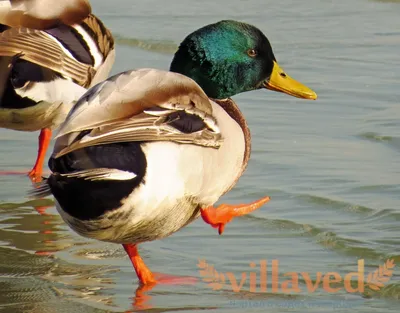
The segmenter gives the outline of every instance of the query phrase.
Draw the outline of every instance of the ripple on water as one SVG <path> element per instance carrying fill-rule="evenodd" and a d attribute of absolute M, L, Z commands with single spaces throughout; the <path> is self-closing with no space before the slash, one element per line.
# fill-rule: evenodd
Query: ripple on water
<path fill-rule="evenodd" d="M 165 54 L 172 55 L 177 51 L 178 47 L 176 43 L 168 41 L 164 41 L 150 40 L 134 38 L 126 37 L 115 34 L 114 37 L 118 45 L 127 46 L 129 47 L 142 49 L 148 51 Z"/>
<path fill-rule="evenodd" d="M 375 142 L 384 144 L 388 147 L 397 151 L 399 151 L 400 149 L 400 137 L 395 136 L 383 135 L 377 133 L 371 132 L 367 132 L 365 133 L 361 133 L 361 134 L 357 136 L 362 139 L 368 140 L 372 142 Z M 392 126 L 399 127 L 399 123 L 397 121 L 394 126 L 393 124 Z"/>
<path fill-rule="evenodd" d="M 372 132 L 364 132 L 366 133 L 362 133 L 358 136 L 361 138 L 370 140 L 376 142 L 388 142 L 393 141 L 394 138 L 392 136 L 388 136 L 382 135 Z"/>
<path fill-rule="evenodd" d="M 373 208 L 368 207 L 333 199 L 325 197 L 308 194 L 303 194 L 299 195 L 295 195 L 296 198 L 303 201 L 318 205 L 323 206 L 329 209 L 340 210 L 348 211 L 348 212 L 364 214 L 369 214 L 375 211 Z"/>

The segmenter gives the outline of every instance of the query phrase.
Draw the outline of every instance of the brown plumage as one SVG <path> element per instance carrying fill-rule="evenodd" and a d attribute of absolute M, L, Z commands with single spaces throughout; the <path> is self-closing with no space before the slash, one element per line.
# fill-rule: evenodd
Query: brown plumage
<path fill-rule="evenodd" d="M 243 157 L 243 161 L 241 167 L 241 169 L 232 185 L 224 192 L 224 194 L 230 191 L 235 185 L 246 169 L 250 159 L 251 151 L 251 134 L 246 120 L 243 114 L 240 110 L 237 104 L 230 98 L 221 100 L 215 99 L 211 100 L 215 102 L 221 106 L 229 115 L 233 119 L 237 122 L 242 129 L 245 141 L 245 152 Z"/>

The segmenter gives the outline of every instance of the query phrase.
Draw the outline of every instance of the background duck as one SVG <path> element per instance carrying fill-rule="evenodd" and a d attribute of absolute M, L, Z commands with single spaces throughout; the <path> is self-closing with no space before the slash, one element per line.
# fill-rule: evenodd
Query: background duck
<path fill-rule="evenodd" d="M 37 197 L 54 194 L 60 214 L 69 226 L 82 236 L 122 244 L 129 256 L 141 283 L 147 285 L 169 281 L 165 277 L 153 275 L 138 254 L 137 245 L 142 242 L 164 238 L 177 231 L 201 215 L 204 221 L 223 232 L 225 224 L 235 217 L 249 213 L 268 201 L 270 197 L 264 197 L 250 204 L 213 206 L 220 197 L 234 186 L 246 167 L 250 154 L 250 133 L 243 115 L 232 100 L 213 100 L 208 97 L 226 98 L 238 93 L 265 87 L 307 99 L 316 99 L 316 94 L 312 90 L 290 78 L 278 66 L 268 39 L 254 26 L 233 21 L 224 21 L 205 27 L 189 35 L 180 46 L 171 65 L 171 72 L 148 69 L 120 73 L 93 87 L 79 100 L 60 129 L 49 165 L 52 173 L 33 194 Z"/>
<path fill-rule="evenodd" d="M 22 131 L 34 131 L 41 130 L 39 137 L 39 148 L 35 165 L 28 175 L 34 180 L 40 180 L 45 156 L 51 137 L 52 129 L 56 128 L 66 117 L 74 102 L 80 98 L 87 88 L 103 80 L 108 76 L 114 61 L 114 41 L 111 33 L 97 17 L 92 14 L 89 2 L 85 0 L 65 0 L 56 2 L 52 0 L 12 0 L 0 2 L 0 127 Z"/>

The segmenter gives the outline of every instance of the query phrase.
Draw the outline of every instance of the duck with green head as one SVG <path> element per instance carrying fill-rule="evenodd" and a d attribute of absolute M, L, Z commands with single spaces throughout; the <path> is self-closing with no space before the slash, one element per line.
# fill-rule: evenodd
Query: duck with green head
<path fill-rule="evenodd" d="M 236 105 L 229 97 L 239 93 L 262 88 L 266 88 L 307 99 L 316 99 L 316 94 L 308 88 L 292 79 L 278 66 L 268 40 L 261 31 L 250 25 L 234 21 L 223 21 L 202 28 L 189 35 L 181 44 L 172 62 L 170 72 L 148 69 L 124 72 L 114 76 L 92 88 L 79 100 L 60 129 L 49 164 L 52 173 L 36 192 L 36 197 L 52 193 L 57 201 L 57 208 L 63 218 L 70 227 L 83 236 L 105 241 L 123 244 L 131 260 L 141 283 L 147 285 L 165 281 L 165 277 L 153 275 L 143 262 L 136 247 L 139 243 L 164 238 L 177 231 L 199 217 L 222 233 L 226 224 L 235 217 L 247 214 L 269 201 L 269 197 L 264 197 L 250 204 L 213 206 L 220 197 L 232 188 L 245 170 L 250 154 L 250 133 L 244 117 Z"/>
<path fill-rule="evenodd" d="M 171 71 L 183 74 L 195 80 L 210 98 L 221 99 L 228 98 L 243 92 L 264 88 L 285 93 L 300 98 L 316 100 L 317 96 L 312 90 L 291 78 L 281 69 L 277 62 L 268 39 L 259 29 L 251 25 L 231 20 L 227 20 L 206 26 L 187 36 L 180 46 L 174 57 L 170 67 Z"/>

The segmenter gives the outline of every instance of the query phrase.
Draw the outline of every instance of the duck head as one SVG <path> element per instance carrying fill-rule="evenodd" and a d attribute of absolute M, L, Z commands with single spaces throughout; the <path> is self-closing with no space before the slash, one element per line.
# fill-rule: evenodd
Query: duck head
<path fill-rule="evenodd" d="M 204 27 L 188 35 L 180 45 L 174 57 L 170 67 L 170 71 L 184 74 L 197 82 L 209 97 L 219 99 L 227 98 L 243 92 L 264 88 L 285 93 L 295 97 L 314 100 L 318 97 L 314 91 L 293 79 L 283 71 L 277 62 L 268 39 L 258 28 L 248 24 L 231 20 L 225 20 Z"/>

